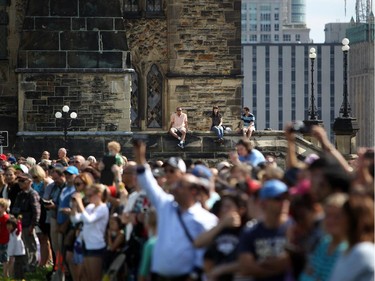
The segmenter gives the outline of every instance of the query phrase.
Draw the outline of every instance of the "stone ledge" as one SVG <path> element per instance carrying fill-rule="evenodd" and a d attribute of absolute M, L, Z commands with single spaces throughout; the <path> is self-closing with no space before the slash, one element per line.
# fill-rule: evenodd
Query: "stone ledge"
<path fill-rule="evenodd" d="M 134 69 L 130 68 L 68 68 L 16 68 L 15 72 L 18 73 L 135 73 Z"/>
<path fill-rule="evenodd" d="M 172 156 L 179 156 L 189 161 L 204 160 L 210 163 L 214 163 L 228 158 L 228 152 L 235 150 L 235 145 L 241 137 L 240 134 L 233 132 L 228 133 L 224 136 L 225 140 L 222 145 L 214 141 L 218 138 L 213 132 L 207 131 L 193 131 L 187 135 L 186 144 L 185 149 L 180 149 L 177 145 L 178 141 L 165 131 L 145 131 L 139 132 L 117 131 L 98 131 L 94 132 L 90 131 L 72 131 L 68 132 L 66 144 L 64 141 L 63 132 L 56 131 L 52 132 L 37 132 L 25 131 L 17 133 L 17 138 L 13 153 L 38 158 L 43 150 L 49 150 L 52 155 L 61 147 L 67 146 L 70 155 L 81 154 L 86 157 L 92 155 L 100 159 L 105 154 L 107 142 L 114 140 L 117 141 L 122 145 L 122 154 L 133 160 L 133 147 L 132 143 L 133 137 L 138 137 L 145 140 L 147 147 L 147 159 L 165 159 Z M 277 160 L 281 167 L 285 167 L 285 160 L 287 149 L 287 142 L 282 131 L 256 131 L 252 137 L 252 141 L 255 147 L 265 154 L 273 155 Z M 320 149 L 297 135 L 296 140 L 297 154 L 306 156 L 312 153 L 319 153 Z"/>

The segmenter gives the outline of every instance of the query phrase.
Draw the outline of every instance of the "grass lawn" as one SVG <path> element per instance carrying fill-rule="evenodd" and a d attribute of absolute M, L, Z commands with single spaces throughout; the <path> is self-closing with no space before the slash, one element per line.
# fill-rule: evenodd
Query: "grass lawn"
<path fill-rule="evenodd" d="M 45 277 L 46 273 L 52 270 L 52 267 L 44 268 L 42 268 L 38 267 L 36 271 L 37 272 L 31 273 L 26 273 L 25 276 L 25 280 L 28 281 L 45 281 L 46 279 Z"/>
<path fill-rule="evenodd" d="M 37 272 L 31 273 L 26 273 L 25 275 L 25 279 L 23 280 L 30 281 L 42 281 L 46 280 L 45 276 L 47 272 L 51 271 L 52 267 L 44 268 L 40 268 L 38 267 L 36 271 Z M 2 274 L 2 265 L 1 268 L 1 273 L 0 280 L 4 280 L 1 278 Z M 12 279 L 7 279 L 10 280 L 14 280 Z"/>

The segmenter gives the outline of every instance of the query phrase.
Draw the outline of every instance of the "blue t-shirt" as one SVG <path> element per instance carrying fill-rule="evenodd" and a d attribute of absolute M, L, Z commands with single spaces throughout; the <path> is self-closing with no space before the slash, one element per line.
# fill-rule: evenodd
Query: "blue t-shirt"
<path fill-rule="evenodd" d="M 76 192 L 74 191 L 76 191 L 74 186 L 69 186 L 71 187 L 66 186 L 61 192 L 59 197 L 58 204 L 58 209 L 63 208 L 69 208 L 72 195 Z M 59 224 L 63 224 L 68 218 L 69 220 L 69 216 L 59 211 L 57 213 L 57 223 Z"/>
<path fill-rule="evenodd" d="M 246 253 L 252 254 L 257 262 L 261 262 L 266 260 L 272 257 L 277 257 L 285 253 L 285 246 L 287 241 L 286 236 L 286 232 L 291 222 L 287 221 L 279 227 L 274 229 L 266 228 L 263 222 L 259 222 L 250 228 L 246 228 L 242 234 L 240 238 L 239 249 L 239 254 Z M 285 281 L 285 274 L 281 274 L 267 278 L 257 279 L 253 280 L 272 281 Z"/>
<path fill-rule="evenodd" d="M 248 155 L 244 156 L 239 156 L 239 161 L 243 163 L 249 164 L 254 167 L 260 164 L 261 163 L 266 161 L 265 157 L 264 156 L 260 151 L 256 149 L 252 149 L 250 153 Z"/>

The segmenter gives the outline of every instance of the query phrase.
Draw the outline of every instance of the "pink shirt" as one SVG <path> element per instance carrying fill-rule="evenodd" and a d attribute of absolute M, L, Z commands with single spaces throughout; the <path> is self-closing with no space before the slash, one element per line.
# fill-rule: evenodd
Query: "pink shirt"
<path fill-rule="evenodd" d="M 184 128 L 187 122 L 187 115 L 185 113 L 181 113 L 181 114 L 179 117 L 176 112 L 171 115 L 171 119 L 172 127 L 177 129 Z"/>

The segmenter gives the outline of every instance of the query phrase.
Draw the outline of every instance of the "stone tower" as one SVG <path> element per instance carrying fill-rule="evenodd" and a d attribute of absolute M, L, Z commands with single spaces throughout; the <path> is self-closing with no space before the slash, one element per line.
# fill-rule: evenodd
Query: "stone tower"
<path fill-rule="evenodd" d="M 241 40 L 241 0 L 206 0 L 202 1 L 176 0 L 72 0 L 68 1 L 52 0 L 0 0 L 0 36 L 0 73 L 0 118 L 0 130 L 10 130 L 10 143 L 18 143 L 16 147 L 22 147 L 33 138 L 34 145 L 29 149 L 34 152 L 40 149 L 37 141 L 39 137 L 47 143 L 54 137 L 61 136 L 62 126 L 54 115 L 65 104 L 78 113 L 78 118 L 72 122 L 69 131 L 75 131 L 71 135 L 84 136 L 86 132 L 93 134 L 105 131 L 118 131 L 122 133 L 140 130 L 162 131 L 168 128 L 170 115 L 178 105 L 184 107 L 188 115 L 190 130 L 209 130 L 212 105 L 218 105 L 224 117 L 224 124 L 234 129 L 238 123 L 242 105 Z"/>
<path fill-rule="evenodd" d="M 123 10 L 125 25 L 129 46 L 132 56 L 132 65 L 137 74 L 133 76 L 132 109 L 132 128 L 144 130 L 168 129 L 170 115 L 177 106 L 182 106 L 187 112 L 191 130 L 210 130 L 210 115 L 213 105 L 218 105 L 223 113 L 225 125 L 235 127 L 238 123 L 241 107 L 241 89 L 242 85 L 241 68 L 241 1 L 231 0 L 218 1 L 214 0 L 197 1 L 181 0 L 130 1 L 124 0 Z"/>

